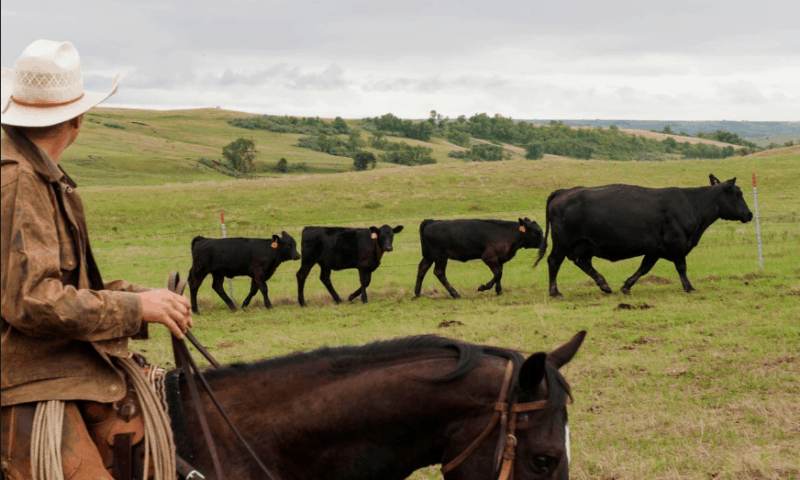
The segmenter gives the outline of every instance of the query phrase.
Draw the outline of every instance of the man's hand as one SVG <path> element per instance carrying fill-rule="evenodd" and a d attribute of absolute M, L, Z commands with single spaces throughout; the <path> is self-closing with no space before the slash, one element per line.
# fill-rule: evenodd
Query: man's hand
<path fill-rule="evenodd" d="M 193 327 L 193 321 L 191 311 L 191 305 L 189 301 L 186 297 L 176 294 L 166 289 L 157 289 L 139 293 L 142 303 L 142 318 L 145 323 L 159 323 L 165 325 L 177 338 L 182 339 L 184 333 L 189 327 Z"/>

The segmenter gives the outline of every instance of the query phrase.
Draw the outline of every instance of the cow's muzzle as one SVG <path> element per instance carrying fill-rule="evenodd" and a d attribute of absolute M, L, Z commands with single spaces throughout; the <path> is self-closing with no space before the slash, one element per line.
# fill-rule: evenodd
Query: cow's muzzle
<path fill-rule="evenodd" d="M 387 252 L 389 252 L 393 251 L 393 246 L 391 245 L 387 245 L 389 246 L 385 246 L 384 250 Z"/>
<path fill-rule="evenodd" d="M 741 221 L 743 222 L 741 223 L 747 223 L 751 221 L 753 217 L 753 216 L 752 212 L 747 212 L 747 213 Z"/>

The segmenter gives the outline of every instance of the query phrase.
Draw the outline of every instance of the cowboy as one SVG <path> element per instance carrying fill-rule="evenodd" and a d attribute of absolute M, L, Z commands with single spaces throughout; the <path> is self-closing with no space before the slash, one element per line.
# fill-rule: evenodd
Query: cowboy
<path fill-rule="evenodd" d="M 164 289 L 147 289 L 123 281 L 103 282 L 90 247 L 83 205 L 72 180 L 59 166 L 64 150 L 74 142 L 82 127 L 84 113 L 118 91 L 119 74 L 108 93 L 84 91 L 78 52 L 70 42 L 36 40 L 23 51 L 12 70 L 3 68 L 2 75 L 2 238 L 2 315 L 0 321 L 2 332 L 1 385 L 2 439 L 0 452 L 3 474 L 10 480 L 35 478 L 110 479 L 115 455 L 108 432 L 133 430 L 134 443 L 142 439 L 142 416 L 118 411 L 119 403 L 130 395 L 134 373 L 126 366 L 133 361 L 127 342 L 149 323 L 161 323 L 179 338 L 193 323 L 188 299 Z M 45 429 L 51 436 L 40 441 L 36 435 Z M 142 398 L 132 405 L 142 410 Z M 32 455 L 32 447 L 42 455 Z"/>

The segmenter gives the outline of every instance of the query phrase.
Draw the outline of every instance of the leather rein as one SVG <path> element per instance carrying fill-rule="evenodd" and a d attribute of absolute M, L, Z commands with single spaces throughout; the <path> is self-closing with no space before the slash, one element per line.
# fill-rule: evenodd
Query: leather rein
<path fill-rule="evenodd" d="M 276 480 L 275 476 L 269 471 L 249 444 L 240 433 L 217 399 L 205 378 L 192 358 L 184 339 L 178 339 L 173 334 L 171 338 L 176 367 L 182 371 L 186 380 L 203 432 L 208 447 L 212 458 L 217 478 L 223 480 L 224 478 L 218 452 L 209 427 L 205 412 L 200 399 L 195 377 L 199 379 L 205 390 L 238 439 L 270 480 Z M 216 369 L 222 366 L 196 338 L 188 329 L 184 334 L 191 342 Z M 172 271 L 168 280 L 168 290 L 182 296 L 186 285 L 186 281 L 181 281 L 177 271 Z M 179 458 L 179 469 L 188 470 L 192 468 L 186 462 Z M 187 479 L 199 473 L 193 470 L 181 472 Z"/>
<path fill-rule="evenodd" d="M 498 400 L 494 405 L 494 413 L 490 422 L 479 436 L 459 455 L 441 468 L 443 475 L 455 469 L 469 457 L 494 430 L 498 423 L 500 428 L 498 442 L 495 452 L 494 470 L 497 474 L 497 480 L 508 480 L 512 475 L 514 461 L 516 454 L 517 440 L 515 436 L 517 414 L 523 412 L 537 411 L 546 408 L 547 400 L 523 403 L 515 403 L 515 395 L 509 391 L 514 371 L 514 362 L 509 360 Z"/>

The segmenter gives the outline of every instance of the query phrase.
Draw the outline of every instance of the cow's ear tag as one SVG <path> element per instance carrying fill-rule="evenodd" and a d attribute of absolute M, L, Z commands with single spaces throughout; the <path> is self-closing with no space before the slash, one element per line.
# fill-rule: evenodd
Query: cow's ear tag
<path fill-rule="evenodd" d="M 271 244 L 271 248 L 276 249 L 278 248 L 278 243 L 277 241 L 273 241 Z"/>
<path fill-rule="evenodd" d="M 523 225 L 522 224 L 519 228 L 519 231 L 524 233 L 525 231 L 526 233 L 526 227 Z"/>
<path fill-rule="evenodd" d="M 371 237 L 373 240 L 378 238 L 378 237 L 377 233 L 372 232 Z"/>

